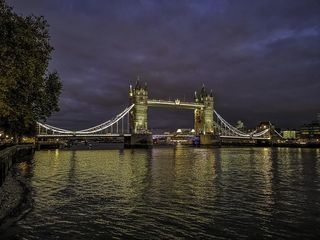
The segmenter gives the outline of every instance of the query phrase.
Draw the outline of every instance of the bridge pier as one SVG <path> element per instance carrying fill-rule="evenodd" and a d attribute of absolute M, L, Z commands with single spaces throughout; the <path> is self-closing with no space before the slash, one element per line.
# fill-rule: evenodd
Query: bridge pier
<path fill-rule="evenodd" d="M 201 134 L 200 137 L 200 145 L 220 145 L 220 140 L 216 135 L 212 134 Z"/>
<path fill-rule="evenodd" d="M 125 147 L 137 147 L 146 148 L 152 146 L 153 142 L 152 138 L 152 134 L 133 134 L 130 136 L 125 137 L 124 142 Z"/>

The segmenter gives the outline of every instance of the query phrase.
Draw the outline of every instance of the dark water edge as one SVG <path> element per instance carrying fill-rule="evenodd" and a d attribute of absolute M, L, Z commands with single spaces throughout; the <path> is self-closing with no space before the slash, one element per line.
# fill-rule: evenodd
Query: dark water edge
<path fill-rule="evenodd" d="M 184 147 L 156 147 L 152 149 L 125 150 L 75 151 L 43 151 L 37 152 L 32 164 L 23 164 L 18 167 L 20 174 L 29 181 L 32 199 L 35 203 L 34 209 L 23 217 L 7 231 L 6 235 L 0 235 L 9 239 L 107 239 L 111 238 L 128 239 L 183 239 L 187 238 L 208 239 L 319 239 L 320 231 L 316 226 L 320 226 L 320 186 L 319 182 L 320 164 L 320 149 L 237 148 L 212 149 Z"/>
<path fill-rule="evenodd" d="M 29 187 L 24 183 L 24 180 L 17 180 L 20 185 L 22 189 L 21 194 L 21 199 L 15 207 L 11 209 L 9 214 L 0 222 L 0 233 L 1 239 L 16 239 L 15 236 L 18 232 L 18 229 L 16 225 L 17 222 L 25 217 L 32 209 L 32 200 Z"/>
<path fill-rule="evenodd" d="M 14 237 L 17 233 L 17 229 L 16 224 L 19 220 L 23 219 L 32 209 L 33 205 L 33 201 L 31 193 L 31 188 L 29 179 L 25 176 L 21 175 L 21 166 L 29 166 L 32 164 L 30 160 L 31 156 L 27 154 L 26 160 L 20 159 L 19 162 L 13 165 L 7 180 L 10 183 L 3 187 L 7 188 L 6 194 L 8 194 L 11 196 L 5 196 L 9 199 L 4 202 L 10 209 L 0 209 L 5 211 L 6 213 L 3 218 L 0 219 L 0 233 L 1 239 L 14 239 Z M 12 201 L 9 203 L 6 201 Z"/>

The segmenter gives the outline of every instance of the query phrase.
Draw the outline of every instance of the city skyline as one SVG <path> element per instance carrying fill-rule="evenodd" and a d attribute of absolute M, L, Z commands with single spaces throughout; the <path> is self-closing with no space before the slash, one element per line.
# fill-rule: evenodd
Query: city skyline
<path fill-rule="evenodd" d="M 12 0 L 8 1 L 17 13 L 26 14 L 44 15 L 50 26 L 51 43 L 55 49 L 52 58 L 50 68 L 58 71 L 64 85 L 60 103 L 60 112 L 51 117 L 48 122 L 60 127 L 79 129 L 95 125 L 115 115 L 128 104 L 129 83 L 134 84 L 137 75 L 141 75 L 142 80 L 148 83 L 150 96 L 163 99 L 174 98 L 193 100 L 194 91 L 199 91 L 203 83 L 214 92 L 215 107 L 229 122 L 234 123 L 240 119 L 249 127 L 254 127 L 261 121 L 269 120 L 279 127 L 298 127 L 315 119 L 320 106 L 320 61 L 320 18 L 319 14 L 320 4 L 316 1 L 261 1 L 257 2 L 247 1 L 236 2 L 224 1 L 178 1 L 110 1 L 106 2 L 90 1 L 26 1 Z M 193 111 L 160 109 L 150 111 L 150 128 L 183 127 L 193 127 Z"/>

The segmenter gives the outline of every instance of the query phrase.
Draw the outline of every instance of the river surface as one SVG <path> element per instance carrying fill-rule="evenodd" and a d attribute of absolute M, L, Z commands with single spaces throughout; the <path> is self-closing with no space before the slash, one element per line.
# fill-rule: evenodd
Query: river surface
<path fill-rule="evenodd" d="M 31 164 L 21 163 L 18 167 L 19 171 L 28 178 L 34 207 L 27 215 L 15 224 L 14 231 L 15 239 L 191 239 L 314 239 L 320 239 L 320 149 L 258 148 L 197 148 L 178 146 L 174 147 L 155 147 L 150 149 L 94 150 L 67 151 L 63 150 L 37 151 Z"/>

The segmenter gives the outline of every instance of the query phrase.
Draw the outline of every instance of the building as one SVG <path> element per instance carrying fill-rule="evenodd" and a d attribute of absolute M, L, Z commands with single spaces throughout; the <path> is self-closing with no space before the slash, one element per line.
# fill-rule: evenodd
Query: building
<path fill-rule="evenodd" d="M 181 128 L 183 129 L 177 129 L 175 134 L 178 135 L 190 135 L 194 134 L 193 135 L 195 134 L 195 130 L 193 129 L 185 128 Z"/>
<path fill-rule="evenodd" d="M 310 123 L 311 124 L 306 124 L 304 125 L 300 128 L 299 137 L 301 140 L 312 141 L 320 141 L 320 113 L 317 113 L 317 120 Z"/>
<path fill-rule="evenodd" d="M 285 130 L 281 132 L 283 137 L 283 138 L 288 139 L 296 139 L 297 135 L 297 131 L 293 130 Z"/>
<path fill-rule="evenodd" d="M 4 130 L 3 132 L 0 128 L 0 145 L 5 137 Z"/>
<path fill-rule="evenodd" d="M 320 140 L 320 124 L 317 122 L 311 122 L 313 123 L 303 125 L 300 129 L 300 139 L 311 140 Z"/>

